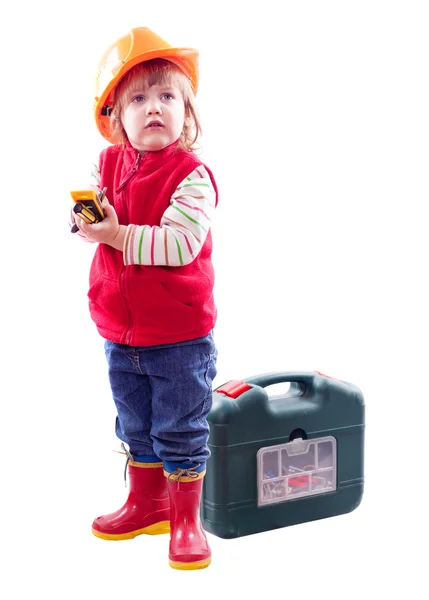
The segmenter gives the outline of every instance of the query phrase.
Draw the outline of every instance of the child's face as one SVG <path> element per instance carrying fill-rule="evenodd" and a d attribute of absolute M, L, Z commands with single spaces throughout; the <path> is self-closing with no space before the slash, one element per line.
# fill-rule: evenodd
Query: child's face
<path fill-rule="evenodd" d="M 148 88 L 136 89 L 122 113 L 121 120 L 131 145 L 139 151 L 158 151 L 168 146 L 179 138 L 183 128 L 185 117 L 185 108 L 181 91 L 176 86 L 154 85 Z"/>

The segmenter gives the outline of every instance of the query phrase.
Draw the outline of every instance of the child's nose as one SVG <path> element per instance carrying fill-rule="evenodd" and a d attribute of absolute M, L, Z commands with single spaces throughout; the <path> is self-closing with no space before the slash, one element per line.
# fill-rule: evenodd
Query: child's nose
<path fill-rule="evenodd" d="M 151 100 L 147 102 L 146 109 L 148 115 L 156 114 L 160 114 L 162 113 L 161 106 L 160 102 L 156 100 Z"/>

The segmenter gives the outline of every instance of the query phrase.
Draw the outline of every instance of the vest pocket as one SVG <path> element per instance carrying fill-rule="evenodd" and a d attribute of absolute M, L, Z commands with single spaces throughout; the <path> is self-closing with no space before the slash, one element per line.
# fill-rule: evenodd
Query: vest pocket
<path fill-rule="evenodd" d="M 91 317 L 97 326 L 101 326 L 112 331 L 117 331 L 126 326 L 128 320 L 126 306 L 117 282 L 102 276 L 100 276 L 93 281 L 88 291 L 88 295 Z"/>
<path fill-rule="evenodd" d="M 166 296 L 167 297 L 174 303 L 178 303 L 179 305 L 183 307 L 192 308 L 192 303 L 188 297 L 188 301 L 186 301 L 182 300 L 171 292 L 169 290 L 167 286 L 164 282 L 160 281 L 160 285 L 164 292 Z M 188 296 L 188 294 L 183 294 L 183 292 L 182 292 L 181 296 Z M 185 292 L 188 290 L 184 290 Z"/>
<path fill-rule="evenodd" d="M 188 329 L 191 322 L 195 321 L 196 315 L 194 307 L 190 304 L 183 303 L 170 293 L 162 282 L 154 280 L 140 280 L 137 278 L 127 286 L 128 293 L 133 296 L 130 299 L 130 303 L 133 313 L 135 325 L 142 331 L 146 329 L 151 332 L 156 331 L 163 332 L 175 332 Z"/>

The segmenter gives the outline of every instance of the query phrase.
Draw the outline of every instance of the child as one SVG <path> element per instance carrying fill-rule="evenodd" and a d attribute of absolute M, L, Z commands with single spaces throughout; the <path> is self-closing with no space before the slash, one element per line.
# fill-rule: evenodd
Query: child
<path fill-rule="evenodd" d="M 211 552 L 199 518 L 199 509 L 206 463 L 209 456 L 207 416 L 212 403 L 212 382 L 216 374 L 216 353 L 212 332 L 216 319 L 213 291 L 214 277 L 211 255 L 212 246 L 210 224 L 217 202 L 217 187 L 211 172 L 192 151 L 200 130 L 194 96 L 198 83 L 198 53 L 194 49 L 175 49 L 147 28 L 136 28 L 111 46 L 100 61 L 95 102 L 95 120 L 100 133 L 112 144 L 101 152 L 99 165 L 93 174 L 97 188 L 108 187 L 103 205 L 107 216 L 101 223 L 89 225 L 77 218 L 80 236 L 98 244 L 91 267 L 89 297 L 90 312 L 99 332 L 104 338 L 111 387 L 117 410 L 116 434 L 128 447 L 129 498 L 119 511 L 94 519 L 93 534 L 104 539 L 129 539 L 144 533 L 156 534 L 170 531 L 169 565 L 177 569 L 200 569 L 210 565 Z"/>

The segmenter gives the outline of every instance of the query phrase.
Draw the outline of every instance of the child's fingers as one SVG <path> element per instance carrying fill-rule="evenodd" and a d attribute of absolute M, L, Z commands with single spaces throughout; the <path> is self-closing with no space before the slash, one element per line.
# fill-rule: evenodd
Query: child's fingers
<path fill-rule="evenodd" d="M 109 217 L 116 214 L 114 207 L 107 202 L 106 205 L 103 201 L 103 208 L 107 217 Z"/>
<path fill-rule="evenodd" d="M 104 210 L 106 213 L 109 212 L 109 209 L 113 208 L 110 204 L 107 198 L 105 198 L 102 203 L 102 206 Z"/>
<path fill-rule="evenodd" d="M 87 227 L 88 227 L 87 223 L 84 220 L 79 214 L 78 212 L 76 215 L 76 223 L 80 231 L 86 234 L 88 233 Z"/>

